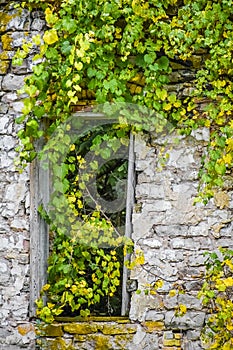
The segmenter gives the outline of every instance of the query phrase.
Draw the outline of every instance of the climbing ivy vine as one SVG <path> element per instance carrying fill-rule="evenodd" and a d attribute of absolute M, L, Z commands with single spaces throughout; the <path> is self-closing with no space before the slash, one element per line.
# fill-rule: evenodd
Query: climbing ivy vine
<path fill-rule="evenodd" d="M 205 281 L 199 293 L 199 298 L 201 298 L 203 305 L 207 308 L 208 316 L 206 324 L 202 335 L 204 344 L 207 344 L 208 349 L 217 349 L 230 350 L 233 344 L 232 333 L 233 328 L 232 321 L 233 304 L 232 299 L 232 295 L 233 279 L 232 275 L 233 269 L 233 251 L 228 249 L 220 248 L 218 252 L 206 253 L 206 258 L 205 265 L 206 269 L 205 276 Z"/>
<path fill-rule="evenodd" d="M 45 143 L 51 136 L 73 113 L 81 100 L 90 99 L 92 105 L 115 103 L 130 104 L 145 107 L 153 112 L 143 116 L 143 123 L 139 112 L 131 115 L 121 107 L 121 116 L 118 133 L 127 125 L 133 125 L 136 129 L 161 131 L 169 124 L 174 126 L 181 134 L 188 134 L 200 127 L 208 128 L 210 132 L 210 140 L 200 173 L 200 198 L 205 201 L 214 195 L 217 188 L 227 186 L 232 171 L 233 161 L 233 123 L 232 119 L 233 75 L 232 61 L 233 47 L 232 37 L 233 27 L 233 8 L 231 0 L 186 0 L 182 1 L 174 0 L 155 1 L 151 0 L 98 0 L 93 1 L 73 0 L 30 0 L 20 4 L 32 10 L 41 10 L 44 14 L 46 26 L 43 36 L 37 35 L 23 44 L 14 57 L 13 64 L 20 64 L 29 54 L 31 50 L 35 50 L 33 72 L 25 81 L 25 85 L 21 92 L 27 94 L 22 114 L 17 121 L 22 127 L 18 134 L 22 145 L 18 148 L 21 165 L 30 162 L 37 156 L 37 140 L 43 139 Z M 193 73 L 188 96 L 171 89 L 172 78 L 178 64 L 186 65 Z M 109 225 L 100 214 L 101 225 Z M 74 201 L 82 207 L 81 196 Z M 202 58 L 198 65 L 194 62 L 197 56 Z M 110 252 L 109 264 L 115 255 Z M 81 155 L 78 161 L 82 162 Z"/>
<path fill-rule="evenodd" d="M 28 95 L 19 123 L 25 122 L 25 128 L 20 131 L 19 136 L 22 140 L 21 159 L 31 161 L 36 155 L 33 142 L 40 137 L 48 137 L 55 128 L 69 116 L 80 99 L 91 95 L 97 104 L 109 102 L 124 102 L 145 106 L 158 112 L 160 124 L 168 121 L 176 125 L 180 132 L 187 133 L 199 127 L 206 127 L 210 129 L 210 144 L 201 173 L 201 179 L 205 189 L 204 197 L 212 197 L 214 186 L 223 186 L 224 178 L 231 171 L 233 162 L 232 153 L 233 149 L 232 94 L 232 1 L 209 1 L 205 0 L 189 1 L 168 0 L 160 2 L 154 1 L 122 0 L 100 1 L 48 1 L 31 0 L 21 5 L 32 9 L 39 8 L 44 12 L 47 28 L 42 37 L 38 35 L 33 38 L 33 44 L 24 44 L 17 54 L 13 63 L 18 64 L 29 52 L 32 45 L 38 46 L 39 52 L 34 56 L 35 64 L 32 75 L 26 79 L 24 90 Z M 191 65 L 196 54 L 203 53 L 203 62 L 199 69 L 194 69 L 195 77 L 192 83 L 192 91 L 189 96 L 184 98 L 177 93 L 169 91 L 169 83 L 175 60 Z M 41 130 L 41 120 L 46 117 L 50 122 L 45 130 Z M 153 119 L 148 121 L 152 125 L 156 122 Z"/>
<path fill-rule="evenodd" d="M 186 133 L 200 126 L 208 127 L 211 132 L 211 141 L 209 145 L 209 151 L 202 169 L 201 179 L 205 186 L 205 197 L 213 196 L 213 186 L 223 186 L 223 176 L 231 170 L 233 161 L 232 156 L 233 147 L 232 134 L 233 127 L 231 118 L 232 110 L 232 1 L 177 1 L 173 0 L 160 2 L 154 1 L 77 1 L 54 1 L 46 2 L 36 0 L 21 4 L 30 8 L 39 8 L 44 11 L 47 28 L 42 38 L 38 35 L 32 40 L 39 48 L 39 53 L 33 58 L 40 63 L 34 66 L 32 76 L 26 80 L 24 90 L 29 96 L 25 101 L 23 115 L 19 118 L 19 122 L 27 122 L 19 134 L 23 144 L 21 159 L 31 161 L 36 155 L 34 144 L 35 139 L 48 136 L 55 128 L 71 114 L 80 97 L 85 97 L 88 92 L 94 96 L 96 103 L 115 102 L 124 102 L 142 105 L 158 111 L 162 119 L 175 123 L 177 128 Z M 193 84 L 193 93 L 187 98 L 178 97 L 177 93 L 169 92 L 169 77 L 172 70 L 171 62 L 175 59 L 187 62 L 192 61 L 192 56 L 201 52 L 206 56 L 201 68 L 197 70 Z M 28 54 L 32 44 L 26 44 L 18 52 L 14 60 L 16 64 Z M 46 116 L 50 121 L 48 129 L 41 130 L 41 120 Z M 206 101 L 204 109 L 200 112 L 199 104 L 204 100 Z"/>

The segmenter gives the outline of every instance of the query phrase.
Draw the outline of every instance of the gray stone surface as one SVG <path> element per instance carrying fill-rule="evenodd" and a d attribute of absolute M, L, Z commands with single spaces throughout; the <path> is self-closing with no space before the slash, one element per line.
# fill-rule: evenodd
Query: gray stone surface
<path fill-rule="evenodd" d="M 193 201 L 197 193 L 198 180 L 197 176 L 199 169 L 201 157 L 201 150 L 203 151 L 208 140 L 208 131 L 204 129 L 194 133 L 188 139 L 181 138 L 180 142 L 172 145 L 172 139 L 164 139 L 164 145 L 168 144 L 169 157 L 167 162 L 159 172 L 153 173 L 149 170 L 152 164 L 156 167 L 157 159 L 151 160 L 152 151 L 143 138 L 137 140 L 140 145 L 136 145 L 136 168 L 140 171 L 136 188 L 136 199 L 135 212 L 133 216 L 133 238 L 137 243 L 137 247 L 143 251 L 145 259 L 145 263 L 143 267 L 144 273 L 140 273 L 140 267 L 137 267 L 136 273 L 132 272 L 133 277 L 138 280 L 138 284 L 143 290 L 148 283 L 159 278 L 164 280 L 164 286 L 159 289 L 155 298 L 157 304 L 154 308 L 146 301 L 144 293 L 132 296 L 130 315 L 133 319 L 154 321 L 165 319 L 166 328 L 188 330 L 185 349 L 201 349 L 198 336 L 203 325 L 205 316 L 200 301 L 197 297 L 197 293 L 202 283 L 200 276 L 203 270 L 204 259 L 203 252 L 210 250 L 216 250 L 219 246 L 232 247 L 232 213 L 229 209 L 217 209 L 213 200 L 205 206 L 201 204 L 193 205 Z M 181 317 L 175 317 L 175 310 L 180 303 L 187 306 L 187 313 Z M 156 140 L 150 141 L 157 150 L 156 155 L 163 146 L 162 139 Z M 172 298 L 169 294 L 169 290 L 179 288 L 185 289 L 185 294 L 176 294 Z M 160 309 L 161 303 L 165 307 Z M 144 146 L 140 143 L 144 142 Z"/>
<path fill-rule="evenodd" d="M 24 71 L 20 69 L 18 71 L 10 65 L 8 71 L 0 76 L 0 166 L 1 170 L 0 175 L 0 251 L 0 349 L 14 350 L 25 349 L 33 349 L 35 334 L 32 330 L 21 333 L 19 331 L 18 326 L 28 321 L 29 281 L 29 248 L 28 244 L 29 236 L 29 175 L 27 170 L 23 174 L 19 174 L 15 169 L 14 160 L 16 153 L 14 150 L 17 144 L 16 135 L 19 127 L 14 122 L 21 112 L 23 104 L 16 91 L 24 84 L 25 73 L 30 70 L 25 66 Z M 0 2 L 0 14 L 9 14 L 11 17 L 3 30 L 6 30 L 11 40 L 7 53 L 9 59 L 11 59 L 15 51 L 22 41 L 30 27 L 31 17 L 28 12 L 24 10 L 14 9 L 9 2 Z"/>

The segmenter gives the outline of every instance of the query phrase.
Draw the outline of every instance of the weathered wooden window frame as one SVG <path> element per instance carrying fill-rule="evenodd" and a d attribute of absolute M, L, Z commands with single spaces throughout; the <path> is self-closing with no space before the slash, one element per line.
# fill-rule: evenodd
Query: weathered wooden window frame
<path fill-rule="evenodd" d="M 49 170 L 45 170 L 40 167 L 37 158 L 32 163 L 30 169 L 30 243 L 30 294 L 29 313 L 30 317 L 36 317 L 36 309 L 35 300 L 39 297 L 42 286 L 46 283 L 47 275 L 47 262 L 49 254 L 49 227 L 46 223 L 40 216 L 37 209 L 42 202 L 42 197 L 48 204 L 49 200 L 49 187 L 50 179 Z M 132 214 L 134 203 L 135 173 L 134 163 L 135 165 L 134 151 L 134 137 L 131 133 L 129 142 L 128 157 L 127 192 L 126 203 L 126 212 L 125 237 L 131 238 L 132 234 Z M 129 278 L 129 272 L 124 263 L 123 267 L 122 286 L 122 295 L 121 316 L 126 316 L 129 312 L 129 307 L 130 297 L 127 288 L 127 282 Z M 88 113 L 76 113 L 75 115 L 83 117 L 86 119 L 107 119 L 103 114 L 90 112 Z M 129 254 L 124 259 L 129 259 Z"/>

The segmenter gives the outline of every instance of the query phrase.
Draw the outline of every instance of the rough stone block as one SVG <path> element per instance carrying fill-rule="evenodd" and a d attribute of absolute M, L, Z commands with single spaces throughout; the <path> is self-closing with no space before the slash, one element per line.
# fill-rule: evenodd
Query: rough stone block
<path fill-rule="evenodd" d="M 164 243 L 159 240 L 154 238 L 147 238 L 143 240 L 142 243 L 142 244 L 147 246 L 153 249 L 154 248 L 160 248 L 163 244 Z"/>
<path fill-rule="evenodd" d="M 97 332 L 98 328 L 99 327 L 95 324 L 89 323 L 72 323 L 68 324 L 64 324 L 63 329 L 66 332 L 72 334 L 76 334 L 83 335 Z"/>
<path fill-rule="evenodd" d="M 101 328 L 101 332 L 106 335 L 110 335 L 125 334 L 136 333 L 136 325 L 128 325 L 106 324 Z"/>
<path fill-rule="evenodd" d="M 24 181 L 20 181 L 17 183 L 13 183 L 9 185 L 6 187 L 5 198 L 6 201 L 13 201 L 16 203 L 16 207 L 18 207 L 19 202 L 23 200 L 25 196 L 26 192 L 26 185 Z"/>
<path fill-rule="evenodd" d="M 171 331 L 164 331 L 163 336 L 164 339 L 173 339 L 173 332 Z"/>
<path fill-rule="evenodd" d="M 11 74 L 7 74 L 3 79 L 2 85 L 2 89 L 5 91 L 14 91 L 20 89 L 24 84 L 24 76 L 16 75 L 14 75 L 10 73 Z"/>
<path fill-rule="evenodd" d="M 17 327 L 19 334 L 21 334 L 23 336 L 29 333 L 29 332 L 33 332 L 35 331 L 34 328 L 33 324 L 29 323 L 25 324 L 22 324 Z"/>
<path fill-rule="evenodd" d="M 145 327 L 145 331 L 149 333 L 152 333 L 157 331 L 162 330 L 166 327 L 164 327 L 164 322 L 162 321 L 145 321 L 145 322 L 141 324 Z"/>
<path fill-rule="evenodd" d="M 156 310 L 151 310 L 147 311 L 145 318 L 146 321 L 164 321 L 164 313 L 161 313 Z"/>
<path fill-rule="evenodd" d="M 44 326 L 42 330 L 38 332 L 41 334 L 44 334 L 45 336 L 52 337 L 59 337 L 63 335 L 64 334 L 62 328 L 62 326 L 60 325 L 50 324 L 52 325 L 47 325 L 44 329 Z"/>
<path fill-rule="evenodd" d="M 176 347 L 181 346 L 181 340 L 177 339 L 164 339 L 163 344 L 165 346 L 170 346 L 168 347 L 174 346 Z"/>
<path fill-rule="evenodd" d="M 205 313 L 203 312 L 190 312 L 188 311 L 185 315 L 181 317 L 177 317 L 175 316 L 173 311 L 167 311 L 165 315 L 165 326 L 174 328 L 175 329 L 194 329 L 202 327 L 204 322 L 205 317 Z"/>
<path fill-rule="evenodd" d="M 188 341 L 199 340 L 200 338 L 201 331 L 199 330 L 189 330 L 188 332 L 187 330 L 186 336 Z"/>

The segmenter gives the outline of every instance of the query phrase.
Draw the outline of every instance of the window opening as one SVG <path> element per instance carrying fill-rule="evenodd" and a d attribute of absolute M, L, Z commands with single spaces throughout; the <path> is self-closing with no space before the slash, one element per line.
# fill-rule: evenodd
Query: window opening
<path fill-rule="evenodd" d="M 95 175 L 86 180 L 87 185 L 85 198 L 79 197 L 79 186 L 82 185 L 82 181 L 77 181 L 77 174 L 81 177 L 85 177 L 85 167 L 80 173 L 80 159 L 85 159 L 90 164 L 95 164 L 90 158 L 95 152 L 98 147 L 98 139 L 104 139 L 104 135 L 108 134 L 112 134 L 112 141 L 117 134 L 114 124 L 106 124 L 87 133 L 78 138 L 68 154 L 65 162 L 68 168 L 66 177 L 70 185 L 67 189 L 65 193 L 71 204 L 75 210 L 85 216 L 93 215 L 95 208 L 94 204 L 98 204 L 99 197 L 111 208 L 111 202 L 116 206 L 117 199 L 120 193 L 125 193 L 125 203 L 119 206 L 120 210 L 114 210 L 102 211 L 100 215 L 102 219 L 109 219 L 115 228 L 119 228 L 121 234 L 127 237 L 131 237 L 131 218 L 134 195 L 134 180 L 133 137 L 130 135 L 130 140 L 128 145 L 117 149 L 117 157 L 111 156 L 109 160 L 107 147 L 102 149 L 102 155 L 105 159 L 102 165 L 95 169 Z M 75 294 L 75 286 L 80 290 L 80 284 L 73 283 L 76 278 L 81 284 L 88 283 L 90 286 L 96 279 L 101 281 L 98 289 L 98 283 L 91 289 L 96 302 L 88 307 L 92 315 L 127 315 L 129 306 L 129 296 L 126 289 L 128 276 L 128 272 L 124 265 L 124 261 L 128 256 L 124 257 L 122 244 L 114 248 L 105 246 L 102 250 L 98 251 L 92 246 L 83 250 L 79 243 L 74 241 L 72 243 L 72 254 L 69 254 L 69 245 L 73 238 L 55 234 L 53 238 L 49 260 L 50 267 L 56 265 L 57 256 L 62 252 L 64 261 L 63 268 L 59 269 L 49 268 L 49 281 L 57 280 L 65 274 L 70 274 L 73 288 L 73 294 Z M 114 265 L 115 258 L 120 262 L 120 266 L 113 271 L 112 279 L 115 279 L 115 285 L 105 280 L 101 274 L 105 272 L 97 268 L 98 262 L 104 265 L 101 255 L 103 252 Z M 63 309 L 62 316 L 76 316 L 80 310 L 71 310 L 76 301 L 74 297 L 72 302 Z M 58 301 L 61 296 L 62 284 L 66 279 L 61 278 L 60 290 L 58 285 L 57 293 L 53 297 L 51 301 L 54 302 Z M 44 239 L 40 239 L 37 243 L 39 249 L 48 244 L 48 239 L 45 231 L 42 235 Z M 81 310 L 83 305 L 88 304 L 87 298 L 77 293 L 77 298 L 81 304 Z M 108 285 L 112 292 L 108 293 L 108 296 L 100 292 L 104 283 Z M 45 272 L 45 264 L 40 262 L 40 272 L 37 276 Z M 34 289 L 33 298 L 38 292 L 39 285 L 34 285 Z M 68 266 L 73 261 L 73 270 Z M 89 118 L 95 118 L 95 115 L 89 114 Z M 96 141 L 96 149 L 93 146 L 93 140 Z M 75 266 L 79 272 L 75 276 Z M 85 278 L 82 279 L 81 273 L 85 274 Z M 85 259 L 79 259 L 80 255 L 85 257 Z M 64 254 L 65 246 L 67 246 L 67 250 Z M 62 302 L 65 302 L 64 295 Z M 33 306 L 30 311 L 33 313 Z M 74 194 L 78 194 L 75 199 Z M 42 220 L 37 217 L 37 221 Z M 40 191 L 44 189 L 40 187 Z"/>

